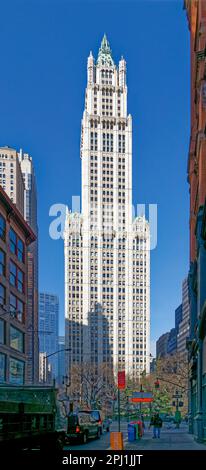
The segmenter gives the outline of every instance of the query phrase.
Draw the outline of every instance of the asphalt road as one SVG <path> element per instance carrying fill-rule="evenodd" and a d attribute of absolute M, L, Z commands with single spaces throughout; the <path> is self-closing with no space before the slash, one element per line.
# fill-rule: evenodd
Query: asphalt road
<path fill-rule="evenodd" d="M 106 450 L 110 448 L 110 432 L 104 432 L 100 439 L 93 439 L 89 440 L 86 444 L 76 443 L 72 443 L 72 445 L 65 446 L 64 449 L 67 450 Z M 128 423 L 125 422 L 121 423 L 121 430 L 123 433 L 124 437 L 126 437 L 127 429 L 127 424 Z M 113 422 L 110 428 L 110 431 L 117 431 L 118 429 L 118 422 Z"/>
<path fill-rule="evenodd" d="M 185 423 L 181 423 L 180 429 L 178 431 L 175 427 L 175 425 L 167 423 L 163 423 L 163 428 L 161 433 L 162 439 L 160 440 L 160 444 L 163 443 L 163 447 L 168 444 L 167 441 L 169 442 L 173 440 L 180 442 L 183 437 L 187 441 L 189 438 L 188 431 L 188 427 Z M 72 445 L 65 446 L 64 449 L 67 450 L 109 450 L 110 446 L 110 432 L 104 432 L 100 439 L 93 439 L 89 440 L 86 444 L 76 443 L 72 443 Z M 147 421 L 145 432 L 145 436 L 141 442 L 141 445 L 145 445 L 149 450 L 153 443 L 152 434 L 152 429 L 148 429 L 149 424 Z M 127 428 L 128 424 L 126 421 L 121 421 L 121 430 L 123 433 L 123 437 L 126 450 L 128 446 L 128 441 Z M 110 431 L 118 431 L 118 422 L 113 422 L 111 426 Z M 134 443 L 129 446 L 133 449 L 140 447 L 138 441 Z M 183 444 L 181 444 L 180 448 L 184 448 Z M 193 444 L 189 443 L 190 447 Z"/>

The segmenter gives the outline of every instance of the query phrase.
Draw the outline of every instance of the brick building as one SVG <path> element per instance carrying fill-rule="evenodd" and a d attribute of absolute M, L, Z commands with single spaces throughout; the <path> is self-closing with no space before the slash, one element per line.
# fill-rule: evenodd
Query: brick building
<path fill-rule="evenodd" d="M 0 383 L 7 383 L 15 385 L 27 383 L 28 336 L 33 332 L 27 328 L 27 309 L 28 273 L 28 247 L 35 239 L 35 235 L 15 205 L 0 186 Z"/>
<path fill-rule="evenodd" d="M 188 180 L 190 188 L 190 263 L 189 278 L 190 326 L 190 337 L 188 343 L 188 349 L 190 365 L 190 394 L 189 399 L 190 417 L 189 422 L 190 426 L 190 430 L 198 440 L 206 440 L 206 201 L 206 82 L 206 2 L 202 0 L 185 0 L 185 7 L 187 15 L 190 33 L 191 57 L 191 131 L 188 164 Z"/>

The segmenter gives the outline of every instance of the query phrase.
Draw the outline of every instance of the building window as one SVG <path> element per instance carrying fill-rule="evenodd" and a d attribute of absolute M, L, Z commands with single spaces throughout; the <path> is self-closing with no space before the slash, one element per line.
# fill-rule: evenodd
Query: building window
<path fill-rule="evenodd" d="M 9 365 L 9 382 L 12 384 L 23 385 L 24 381 L 24 369 L 25 369 L 23 360 L 22 362 L 14 358 L 10 358 Z"/>
<path fill-rule="evenodd" d="M 98 139 L 97 132 L 91 132 L 90 139 L 91 150 L 93 150 L 97 151 L 98 147 L 98 142 L 97 137 Z"/>
<path fill-rule="evenodd" d="M 10 326 L 10 347 L 11 347 L 16 350 L 23 353 L 24 351 L 24 335 L 21 331 L 17 329 L 12 326 Z"/>
<path fill-rule="evenodd" d="M 0 216 L 0 238 L 3 240 L 5 240 L 6 236 L 6 222 L 3 216 L 1 214 Z"/>
<path fill-rule="evenodd" d="M 24 245 L 21 239 L 17 237 L 17 236 L 14 230 L 12 229 L 11 228 L 9 233 L 10 247 L 10 251 L 17 256 L 19 261 L 23 262 L 24 260 Z"/>
<path fill-rule="evenodd" d="M 5 324 L 4 320 L 0 319 L 0 344 L 5 344 Z"/>
<path fill-rule="evenodd" d="M 24 291 L 24 276 L 22 271 L 11 261 L 10 262 L 10 284 L 18 289 L 19 292 L 23 293 Z"/>
<path fill-rule="evenodd" d="M 17 256 L 19 261 L 24 262 L 24 245 L 21 239 L 18 238 L 17 247 Z"/>
<path fill-rule="evenodd" d="M 4 383 L 6 380 L 6 355 L 2 353 L 0 353 L 0 383 Z"/>
<path fill-rule="evenodd" d="M 13 254 L 16 254 L 17 241 L 17 237 L 16 234 L 13 229 L 10 229 L 9 234 L 10 250 Z"/>
<path fill-rule="evenodd" d="M 5 275 L 5 269 L 6 271 L 5 266 L 6 268 L 5 263 L 5 254 L 0 248 L 0 275 L 6 276 Z"/>
<path fill-rule="evenodd" d="M 17 274 L 17 269 L 16 265 L 12 262 L 10 262 L 10 284 L 14 286 L 16 286 Z"/>
<path fill-rule="evenodd" d="M 125 135 L 123 134 L 119 134 L 118 139 L 118 152 L 121 153 L 125 153 Z"/>
<path fill-rule="evenodd" d="M 113 152 L 113 134 L 107 133 L 103 133 L 103 145 L 102 149 L 105 153 L 106 151 L 109 152 Z"/>
<path fill-rule="evenodd" d="M 17 298 L 17 297 L 12 294 L 10 294 L 10 314 L 18 320 L 18 321 L 23 322 L 24 316 L 24 305 L 22 301 Z"/>
<path fill-rule="evenodd" d="M 6 292 L 5 288 L 1 283 L 0 285 L 0 305 L 5 305 Z"/>

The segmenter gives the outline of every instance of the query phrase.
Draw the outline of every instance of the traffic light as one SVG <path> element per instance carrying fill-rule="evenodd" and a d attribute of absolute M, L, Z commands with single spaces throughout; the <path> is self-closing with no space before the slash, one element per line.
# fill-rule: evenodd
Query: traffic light
<path fill-rule="evenodd" d="M 154 384 L 155 385 L 155 389 L 159 389 L 159 384 L 160 386 L 159 381 L 157 378 Z"/>
<path fill-rule="evenodd" d="M 73 402 L 70 402 L 69 406 L 70 412 L 71 413 L 73 413 Z"/>

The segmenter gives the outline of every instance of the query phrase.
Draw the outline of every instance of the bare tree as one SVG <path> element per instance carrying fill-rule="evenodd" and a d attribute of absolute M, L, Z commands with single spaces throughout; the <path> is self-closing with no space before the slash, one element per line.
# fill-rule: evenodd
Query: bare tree
<path fill-rule="evenodd" d="M 108 402 L 112 402 L 114 399 L 116 389 L 112 367 L 106 364 L 96 365 L 89 363 L 82 364 L 76 364 L 72 366 L 70 375 L 71 377 L 71 382 L 68 388 L 68 394 L 71 400 L 78 406 L 85 407 L 89 409 L 94 408 L 99 408 L 104 409 L 108 408 Z"/>
<path fill-rule="evenodd" d="M 156 394 L 158 398 L 164 395 L 167 397 L 171 404 L 171 406 L 174 400 L 173 396 L 177 390 L 181 392 L 183 405 L 182 410 L 183 414 L 186 414 L 188 410 L 188 387 L 189 367 L 187 357 L 184 355 L 176 353 L 176 354 L 157 359 L 156 368 L 155 372 L 151 373 L 148 375 L 142 376 L 142 383 L 145 389 L 149 390 L 153 390 Z M 158 379 L 159 383 L 159 387 L 156 391 L 155 387 L 155 383 Z"/>

